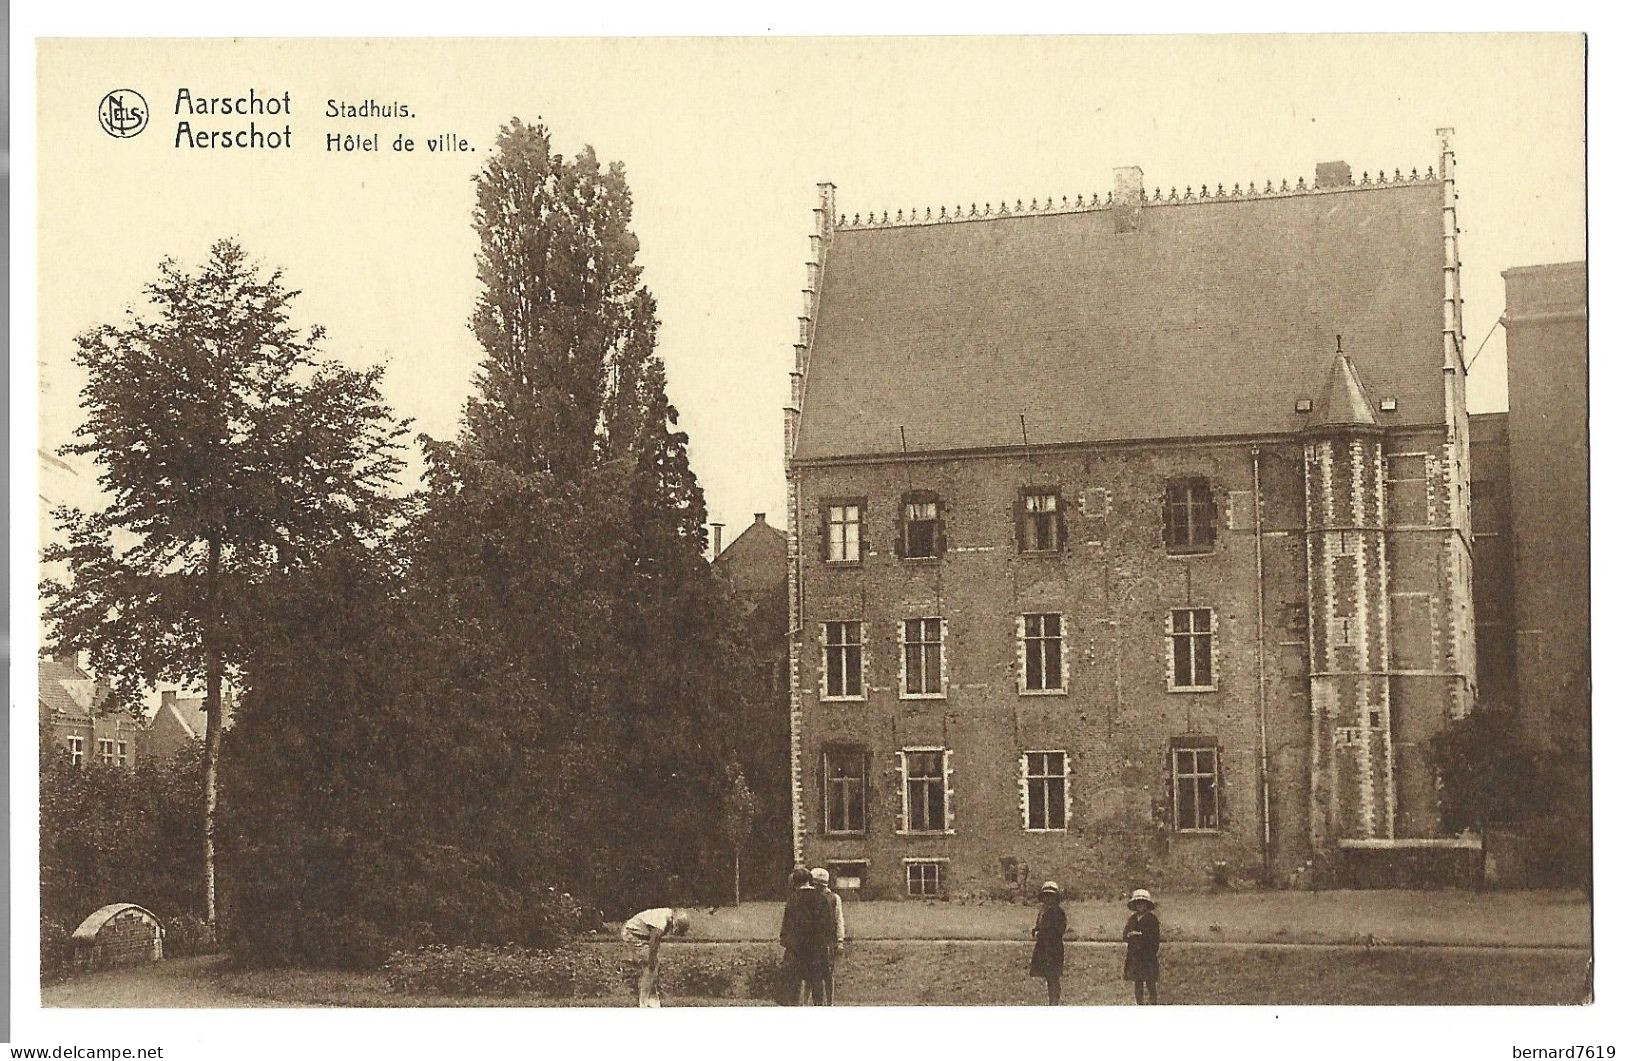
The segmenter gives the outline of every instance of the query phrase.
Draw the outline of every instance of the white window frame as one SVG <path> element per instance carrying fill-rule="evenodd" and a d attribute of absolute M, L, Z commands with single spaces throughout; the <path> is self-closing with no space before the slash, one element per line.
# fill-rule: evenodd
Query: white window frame
<path fill-rule="evenodd" d="M 1024 831 L 1035 833 L 1065 833 L 1070 823 L 1070 800 L 1071 760 L 1068 752 L 1063 749 L 1034 749 L 1022 752 L 1020 763 L 1022 824 Z M 1053 814 L 1045 814 L 1046 825 L 1034 826 L 1031 782 L 1035 780 L 1048 781 L 1061 780 L 1060 824 L 1051 824 Z M 1049 773 L 1035 774 L 1031 772 L 1033 756 L 1054 756 L 1060 756 L 1060 774 Z M 1053 811 L 1046 796 L 1045 806 L 1047 811 Z M 1050 789 L 1046 783 L 1046 792 Z"/>
<path fill-rule="evenodd" d="M 827 620 L 820 625 L 820 669 L 821 701 L 859 702 L 866 699 L 866 661 L 864 625 L 861 620 Z M 857 694 L 832 692 L 830 668 L 830 653 L 833 648 L 843 649 L 842 677 L 849 677 L 847 662 L 850 658 L 849 651 L 855 648 L 857 653 Z M 848 628 L 856 628 L 858 640 L 833 643 L 829 640 L 832 627 L 839 627 L 843 638 L 851 632 Z"/>
<path fill-rule="evenodd" d="M 1171 608 L 1167 618 L 1168 688 L 1169 692 L 1208 692 L 1216 690 L 1217 655 L 1217 617 L 1215 609 L 1208 607 Z M 1197 638 L 1205 637 L 1207 641 L 1208 682 L 1204 684 L 1194 682 L 1198 675 L 1195 647 Z M 1184 614 L 1194 616 L 1199 613 L 1207 615 L 1207 629 L 1202 632 L 1193 628 L 1185 631 L 1178 630 L 1178 616 Z M 1177 679 L 1182 639 L 1188 644 L 1188 662 L 1192 683 L 1181 685 Z"/>
<path fill-rule="evenodd" d="M 108 738 L 97 738 L 97 752 L 98 760 L 104 765 L 113 765 L 115 761 L 115 740 Z"/>
<path fill-rule="evenodd" d="M 1110 493 L 1105 487 L 1090 487 L 1083 490 L 1080 495 L 1080 512 L 1084 517 L 1093 518 L 1104 518 L 1108 516 L 1110 511 Z"/>
<path fill-rule="evenodd" d="M 930 700 L 945 699 L 947 695 L 946 621 L 937 615 L 899 620 L 898 627 L 899 659 L 898 694 L 900 699 L 917 700 Z M 917 651 L 920 659 L 921 692 L 911 692 L 908 687 L 910 655 Z M 934 644 L 937 648 L 937 665 L 935 669 L 935 690 L 929 689 L 929 647 Z M 937 641 L 925 640 L 925 626 L 929 623 L 936 623 Z M 910 624 L 918 624 L 921 636 L 920 640 L 910 640 Z"/>
<path fill-rule="evenodd" d="M 834 564 L 856 564 L 862 561 L 862 540 L 863 504 L 855 501 L 836 501 L 825 505 L 825 561 Z M 838 540 L 836 532 L 838 527 L 842 531 Z M 842 516 L 839 520 L 835 518 L 837 511 Z"/>
<path fill-rule="evenodd" d="M 121 740 L 116 742 L 116 763 L 120 766 L 124 766 L 128 764 L 128 745 L 126 741 Z"/>
<path fill-rule="evenodd" d="M 85 758 L 84 743 L 84 738 L 77 736 L 68 736 L 66 740 L 70 758 L 70 764 L 77 767 L 83 764 Z"/>
<path fill-rule="evenodd" d="M 870 815 L 868 800 L 868 750 L 858 745 L 830 745 L 823 749 L 823 771 L 824 831 L 826 835 L 855 837 L 867 834 Z M 830 810 L 836 804 L 832 797 L 831 752 L 852 752 L 858 757 L 859 772 L 856 780 L 860 802 L 863 827 L 858 829 L 836 829 L 832 827 Z M 842 777 L 841 781 L 843 790 L 855 779 Z"/>
<path fill-rule="evenodd" d="M 946 872 L 949 860 L 945 858 L 910 858 L 903 859 L 905 871 L 905 896 L 911 899 L 940 899 L 947 897 Z M 936 888 L 933 892 L 915 891 L 915 868 L 921 869 L 920 877 L 924 880 L 924 867 L 933 867 Z"/>
<path fill-rule="evenodd" d="M 900 833 L 915 835 L 944 835 L 953 833 L 951 751 L 944 746 L 927 747 L 907 747 L 898 753 L 899 781 L 902 795 Z M 912 827 L 912 802 L 911 783 L 914 779 L 908 768 L 909 756 L 917 754 L 934 754 L 940 757 L 941 768 L 940 781 L 942 788 L 942 827 L 916 829 Z M 920 780 L 929 785 L 933 778 L 929 775 L 921 775 Z"/>
<path fill-rule="evenodd" d="M 1065 614 L 1060 612 L 1022 613 L 1017 621 L 1018 657 L 1018 689 L 1021 696 L 1053 696 L 1066 694 L 1069 678 L 1067 652 L 1067 626 Z M 1058 685 L 1033 687 L 1028 685 L 1028 666 L 1029 642 L 1042 644 L 1055 641 L 1057 656 L 1057 667 Z M 1042 632 L 1034 637 L 1028 634 L 1028 619 L 1042 620 L 1052 616 L 1056 618 L 1058 634 L 1052 635 Z M 1047 670 L 1040 664 L 1041 675 Z"/>
<path fill-rule="evenodd" d="M 1208 745 L 1171 748 L 1170 765 L 1173 787 L 1172 827 L 1176 833 L 1214 833 L 1222 831 L 1220 815 L 1221 785 L 1221 771 L 1218 745 Z M 1187 778 L 1197 782 L 1194 788 L 1199 802 L 1199 779 L 1211 776 L 1213 783 L 1212 825 L 1181 826 L 1182 787 L 1181 780 Z M 1202 754 L 1211 755 L 1212 771 L 1201 770 L 1198 756 Z M 1191 755 L 1191 770 L 1181 771 L 1181 755 Z M 1196 809 L 1197 822 L 1201 821 L 1199 804 Z"/>

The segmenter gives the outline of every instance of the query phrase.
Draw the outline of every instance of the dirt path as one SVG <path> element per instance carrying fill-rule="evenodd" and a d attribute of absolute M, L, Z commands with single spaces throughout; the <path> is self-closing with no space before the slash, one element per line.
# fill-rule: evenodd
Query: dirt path
<path fill-rule="evenodd" d="M 259 1008 L 292 1005 L 283 1002 L 234 994 L 227 991 L 218 980 L 225 959 L 221 956 L 174 959 L 77 976 L 63 982 L 45 987 L 41 993 L 41 1006 L 56 1008 Z"/>

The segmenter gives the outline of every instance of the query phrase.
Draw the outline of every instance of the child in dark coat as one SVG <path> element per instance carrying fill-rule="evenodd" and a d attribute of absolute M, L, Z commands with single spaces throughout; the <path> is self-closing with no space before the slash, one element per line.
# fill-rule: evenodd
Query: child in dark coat
<path fill-rule="evenodd" d="M 1066 915 L 1060 904 L 1060 888 L 1054 881 L 1045 881 L 1039 892 L 1042 903 L 1035 927 L 1032 932 L 1035 942 L 1028 975 L 1045 979 L 1048 989 L 1049 1005 L 1060 1005 L 1060 983 L 1064 962 L 1064 948 L 1063 939 L 1067 924 Z"/>
<path fill-rule="evenodd" d="M 1160 923 L 1154 911 L 1156 905 L 1147 889 L 1136 889 L 1127 904 L 1132 912 L 1124 929 L 1123 937 L 1127 944 L 1123 978 L 1134 983 L 1136 1004 L 1158 1003 L 1157 987 L 1159 976 L 1158 950 L 1160 943 Z"/>

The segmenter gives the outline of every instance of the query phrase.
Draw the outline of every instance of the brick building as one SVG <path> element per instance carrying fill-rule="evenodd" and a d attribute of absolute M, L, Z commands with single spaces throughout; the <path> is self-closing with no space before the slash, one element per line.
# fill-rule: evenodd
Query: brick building
<path fill-rule="evenodd" d="M 1116 892 L 1135 884 L 1200 884 L 1215 876 L 1334 876 L 1352 854 L 1444 846 L 1425 741 L 1475 702 L 1467 443 L 1453 152 L 1443 130 L 1438 169 L 1366 176 L 1340 162 L 1318 165 L 1314 182 L 1177 193 L 1145 188 L 1139 168 L 1120 169 L 1108 196 L 850 219 L 836 213 L 834 185 L 821 185 L 787 423 L 791 772 L 796 858 L 833 866 L 843 886 L 871 895 L 1011 894 L 1049 877 L 1075 892 Z"/>
<path fill-rule="evenodd" d="M 741 856 L 741 882 L 743 895 L 758 898 L 780 898 L 791 866 L 792 850 L 783 824 L 790 819 L 788 719 L 783 707 L 788 691 L 786 576 L 787 548 L 785 533 L 767 523 L 765 513 L 756 513 L 754 522 L 724 549 L 720 548 L 720 525 L 713 524 L 718 544 L 712 570 L 728 586 L 733 607 L 745 626 L 751 664 L 745 714 L 740 720 L 742 766 L 758 805 L 756 824 Z"/>
<path fill-rule="evenodd" d="M 106 710 L 112 691 L 80 667 L 73 653 L 64 653 L 54 657 L 40 659 L 38 664 L 40 721 L 52 740 L 66 750 L 74 766 L 93 761 L 107 765 L 128 766 L 144 753 L 145 725 L 130 712 Z"/>

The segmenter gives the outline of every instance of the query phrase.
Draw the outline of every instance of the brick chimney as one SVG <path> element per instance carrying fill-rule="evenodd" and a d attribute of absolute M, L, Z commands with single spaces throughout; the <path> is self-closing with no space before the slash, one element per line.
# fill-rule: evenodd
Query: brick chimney
<path fill-rule="evenodd" d="M 176 690 L 161 690 L 161 707 L 168 707 L 174 704 L 177 695 Z"/>
<path fill-rule="evenodd" d="M 1317 163 L 1315 171 L 1315 188 L 1347 187 L 1353 184 L 1351 168 L 1347 162 L 1339 160 L 1328 162 Z"/>
<path fill-rule="evenodd" d="M 765 524 L 766 513 L 754 513 L 754 522 L 757 524 Z"/>
<path fill-rule="evenodd" d="M 711 523 L 710 526 L 712 530 L 712 556 L 711 558 L 714 562 L 720 556 L 723 548 L 722 541 L 722 535 L 725 524 L 721 523 Z"/>
<path fill-rule="evenodd" d="M 1117 233 L 1137 231 L 1144 193 L 1143 188 L 1143 170 L 1138 166 L 1114 168 L 1114 186 L 1112 194 L 1112 211 Z"/>

